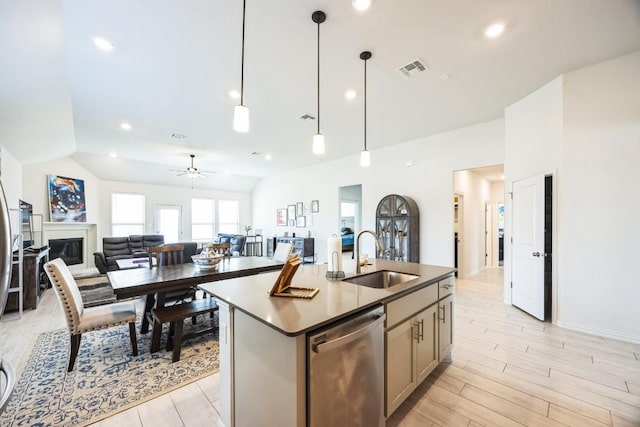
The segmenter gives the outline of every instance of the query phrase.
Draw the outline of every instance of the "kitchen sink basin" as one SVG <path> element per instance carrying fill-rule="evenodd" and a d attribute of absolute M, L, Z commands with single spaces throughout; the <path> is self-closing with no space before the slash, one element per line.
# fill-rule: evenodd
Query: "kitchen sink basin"
<path fill-rule="evenodd" d="M 381 270 L 374 272 L 352 277 L 342 280 L 350 283 L 373 288 L 386 288 L 400 284 L 420 277 L 421 276 L 388 270 Z"/>

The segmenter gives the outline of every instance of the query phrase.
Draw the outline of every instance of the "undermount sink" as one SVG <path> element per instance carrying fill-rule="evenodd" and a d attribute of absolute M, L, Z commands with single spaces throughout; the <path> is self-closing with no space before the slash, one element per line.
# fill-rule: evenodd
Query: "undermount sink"
<path fill-rule="evenodd" d="M 350 283 L 373 288 L 386 288 L 400 284 L 420 277 L 421 276 L 388 270 L 381 270 L 378 271 L 348 278 L 342 280 Z"/>

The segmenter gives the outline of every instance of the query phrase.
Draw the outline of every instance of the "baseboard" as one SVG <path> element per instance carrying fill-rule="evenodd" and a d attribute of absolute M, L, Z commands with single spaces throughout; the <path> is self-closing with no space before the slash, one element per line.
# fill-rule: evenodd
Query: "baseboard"
<path fill-rule="evenodd" d="M 561 327 L 572 330 L 598 336 L 617 340 L 631 343 L 636 344 L 640 344 L 640 336 L 629 335 L 605 329 L 586 327 L 582 325 L 576 324 L 569 322 L 557 322 L 556 324 Z"/>

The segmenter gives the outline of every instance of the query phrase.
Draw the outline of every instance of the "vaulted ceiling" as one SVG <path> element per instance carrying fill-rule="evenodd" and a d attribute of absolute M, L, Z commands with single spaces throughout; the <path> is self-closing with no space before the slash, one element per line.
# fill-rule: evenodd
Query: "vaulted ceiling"
<path fill-rule="evenodd" d="M 240 90 L 242 0 L 34 0 L 24 1 L 0 0 L 0 142 L 21 162 L 27 164 L 69 155 L 101 179 L 191 186 L 190 180 L 169 170 L 189 167 L 189 154 L 195 154 L 195 167 L 218 173 L 195 182 L 198 187 L 250 191 L 261 177 L 283 170 L 354 155 L 354 168 L 363 143 L 363 61 L 358 58 L 362 50 L 374 53 L 367 66 L 367 146 L 373 149 L 504 116 L 503 109 L 564 72 L 640 49 L 640 0 L 375 0 L 368 12 L 355 12 L 349 0 L 246 0 L 245 102 L 251 113 L 251 131 L 245 135 L 232 131 L 233 108 L 239 101 L 228 96 L 230 90 Z M 326 11 L 327 19 L 320 27 L 320 100 L 321 132 L 326 136 L 326 153 L 319 159 L 310 150 L 317 122 L 298 118 L 305 114 L 316 116 L 317 25 L 310 18 L 314 10 Z M 419 58 L 429 70 L 406 78 L 398 69 Z M 486 26 L 499 20 L 507 26 L 503 36 L 490 40 L 482 34 Z M 91 40 L 96 35 L 110 40 L 115 47 L 109 54 L 97 49 Z M 348 101 L 344 93 L 355 89 L 356 98 Z M 128 132 L 120 128 L 122 121 L 132 125 Z"/>

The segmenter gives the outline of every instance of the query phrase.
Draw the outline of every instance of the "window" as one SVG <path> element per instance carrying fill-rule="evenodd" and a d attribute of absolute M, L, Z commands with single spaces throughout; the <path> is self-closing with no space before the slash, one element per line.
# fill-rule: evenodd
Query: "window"
<path fill-rule="evenodd" d="M 112 206 L 112 236 L 118 236 L 139 235 L 144 234 L 145 228 L 145 195 L 141 194 L 121 193 L 112 193 L 111 208 Z"/>
<path fill-rule="evenodd" d="M 214 240 L 215 218 L 215 204 L 213 199 L 192 199 L 191 204 L 192 240 L 198 242 L 210 242 Z"/>
<path fill-rule="evenodd" d="M 218 216 L 219 224 L 218 231 L 222 233 L 238 234 L 239 230 L 239 201 L 235 200 L 220 200 L 218 203 Z"/>

